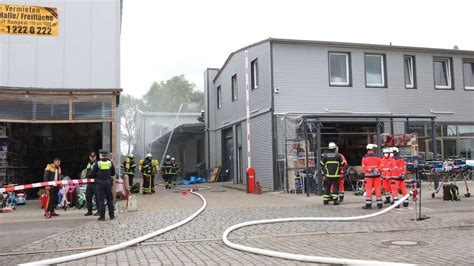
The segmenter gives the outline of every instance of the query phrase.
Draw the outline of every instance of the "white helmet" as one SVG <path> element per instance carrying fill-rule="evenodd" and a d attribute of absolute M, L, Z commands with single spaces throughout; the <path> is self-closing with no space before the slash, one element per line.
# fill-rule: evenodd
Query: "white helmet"
<path fill-rule="evenodd" d="M 152 158 L 152 154 L 151 153 L 147 153 L 149 154 L 146 154 L 145 158 Z"/>
<path fill-rule="evenodd" d="M 172 156 L 171 161 L 175 161 L 175 158 L 173 157 Z"/>
<path fill-rule="evenodd" d="M 399 153 L 399 149 L 396 147 L 392 147 L 392 152 Z"/>
<path fill-rule="evenodd" d="M 170 160 L 171 159 L 170 155 L 166 155 L 165 159 L 166 157 L 166 160 Z"/>
<path fill-rule="evenodd" d="M 337 147 L 337 146 L 334 142 L 330 142 L 328 146 L 328 149 L 336 149 Z"/>
<path fill-rule="evenodd" d="M 127 157 L 131 159 L 135 158 L 134 157 L 134 155 L 132 154 L 128 154 Z"/>
<path fill-rule="evenodd" d="M 374 144 L 369 144 L 371 143 L 367 144 L 366 149 L 369 150 L 374 150 L 377 146 Z"/>
<path fill-rule="evenodd" d="M 388 148 L 385 148 L 383 149 L 383 153 L 392 153 L 392 148 L 386 147 Z"/>

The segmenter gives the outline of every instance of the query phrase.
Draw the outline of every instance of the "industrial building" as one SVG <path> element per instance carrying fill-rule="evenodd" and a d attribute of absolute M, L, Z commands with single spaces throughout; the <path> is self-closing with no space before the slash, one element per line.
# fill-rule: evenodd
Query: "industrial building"
<path fill-rule="evenodd" d="M 352 166 L 359 166 L 367 143 L 376 142 L 382 147 L 389 142 L 402 146 L 405 155 L 421 157 L 425 159 L 442 159 L 451 156 L 461 156 L 472 160 L 474 155 L 474 51 L 349 43 L 278 39 L 271 38 L 250 45 L 231 53 L 221 68 L 208 68 L 204 74 L 206 112 L 205 131 L 206 161 L 209 167 L 222 166 L 234 183 L 245 183 L 245 172 L 247 167 L 246 114 L 246 67 L 248 72 L 250 123 L 251 165 L 256 169 L 256 180 L 269 189 L 291 191 L 296 177 L 309 173 L 314 173 L 321 154 L 330 141 L 336 142 Z"/>
<path fill-rule="evenodd" d="M 73 178 L 78 178 L 88 159 L 88 153 L 102 148 L 111 151 L 113 159 L 117 160 L 119 155 L 119 128 L 116 112 L 120 97 L 120 52 L 121 0 L 105 1 L 52 1 L 40 0 L 34 2 L 34 9 L 48 14 L 54 21 L 46 26 L 46 31 L 35 32 L 36 27 L 30 27 L 28 31 L 1 32 L 0 37 L 0 184 L 13 183 L 23 184 L 42 180 L 42 175 L 45 165 L 57 157 L 62 160 L 63 175 Z M 24 23 L 41 23 L 27 13 L 32 4 L 27 1 L 14 1 L 18 12 L 26 14 Z M 5 10 L 0 9 L 4 14 L 8 15 Z"/>

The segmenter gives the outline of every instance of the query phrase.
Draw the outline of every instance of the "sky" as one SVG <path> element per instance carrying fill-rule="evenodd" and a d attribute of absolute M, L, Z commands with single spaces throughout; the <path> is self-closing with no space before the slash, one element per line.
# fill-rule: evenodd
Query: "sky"
<path fill-rule="evenodd" d="M 145 93 L 154 81 L 162 81 L 181 74 L 196 85 L 196 89 L 203 90 L 203 74 L 207 67 L 220 68 L 231 52 L 248 45 L 270 37 L 279 38 L 383 44 L 443 48 L 452 48 L 456 45 L 463 50 L 474 50 L 473 17 L 474 1 L 470 0 L 431 1 L 417 0 L 329 0 L 325 1 L 313 0 L 272 1 L 260 0 L 124 0 L 123 19 L 121 39 L 121 85 L 125 93 L 140 97 Z"/>

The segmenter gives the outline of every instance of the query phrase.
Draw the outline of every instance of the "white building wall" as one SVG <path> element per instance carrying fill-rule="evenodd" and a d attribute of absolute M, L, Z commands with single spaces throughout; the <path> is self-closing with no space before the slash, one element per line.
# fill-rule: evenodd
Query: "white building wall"
<path fill-rule="evenodd" d="M 64 88 L 120 88 L 120 38 L 121 0 L 3 0 L 1 4 L 33 5 L 58 8 L 59 33 L 57 37 L 47 36 L 0 35 L 0 86 L 21 87 Z"/>

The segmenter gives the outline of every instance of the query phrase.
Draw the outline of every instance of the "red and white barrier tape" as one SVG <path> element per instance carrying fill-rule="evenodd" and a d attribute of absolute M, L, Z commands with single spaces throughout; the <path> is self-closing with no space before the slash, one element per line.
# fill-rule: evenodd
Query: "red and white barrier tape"
<path fill-rule="evenodd" d="M 21 190 L 24 190 L 34 188 L 35 188 L 58 185 L 70 185 L 88 183 L 92 183 L 96 181 L 93 179 L 77 179 L 73 180 L 64 180 L 56 181 L 42 182 L 23 185 L 14 186 L 10 187 L 0 188 L 0 194 L 3 193 Z"/>

